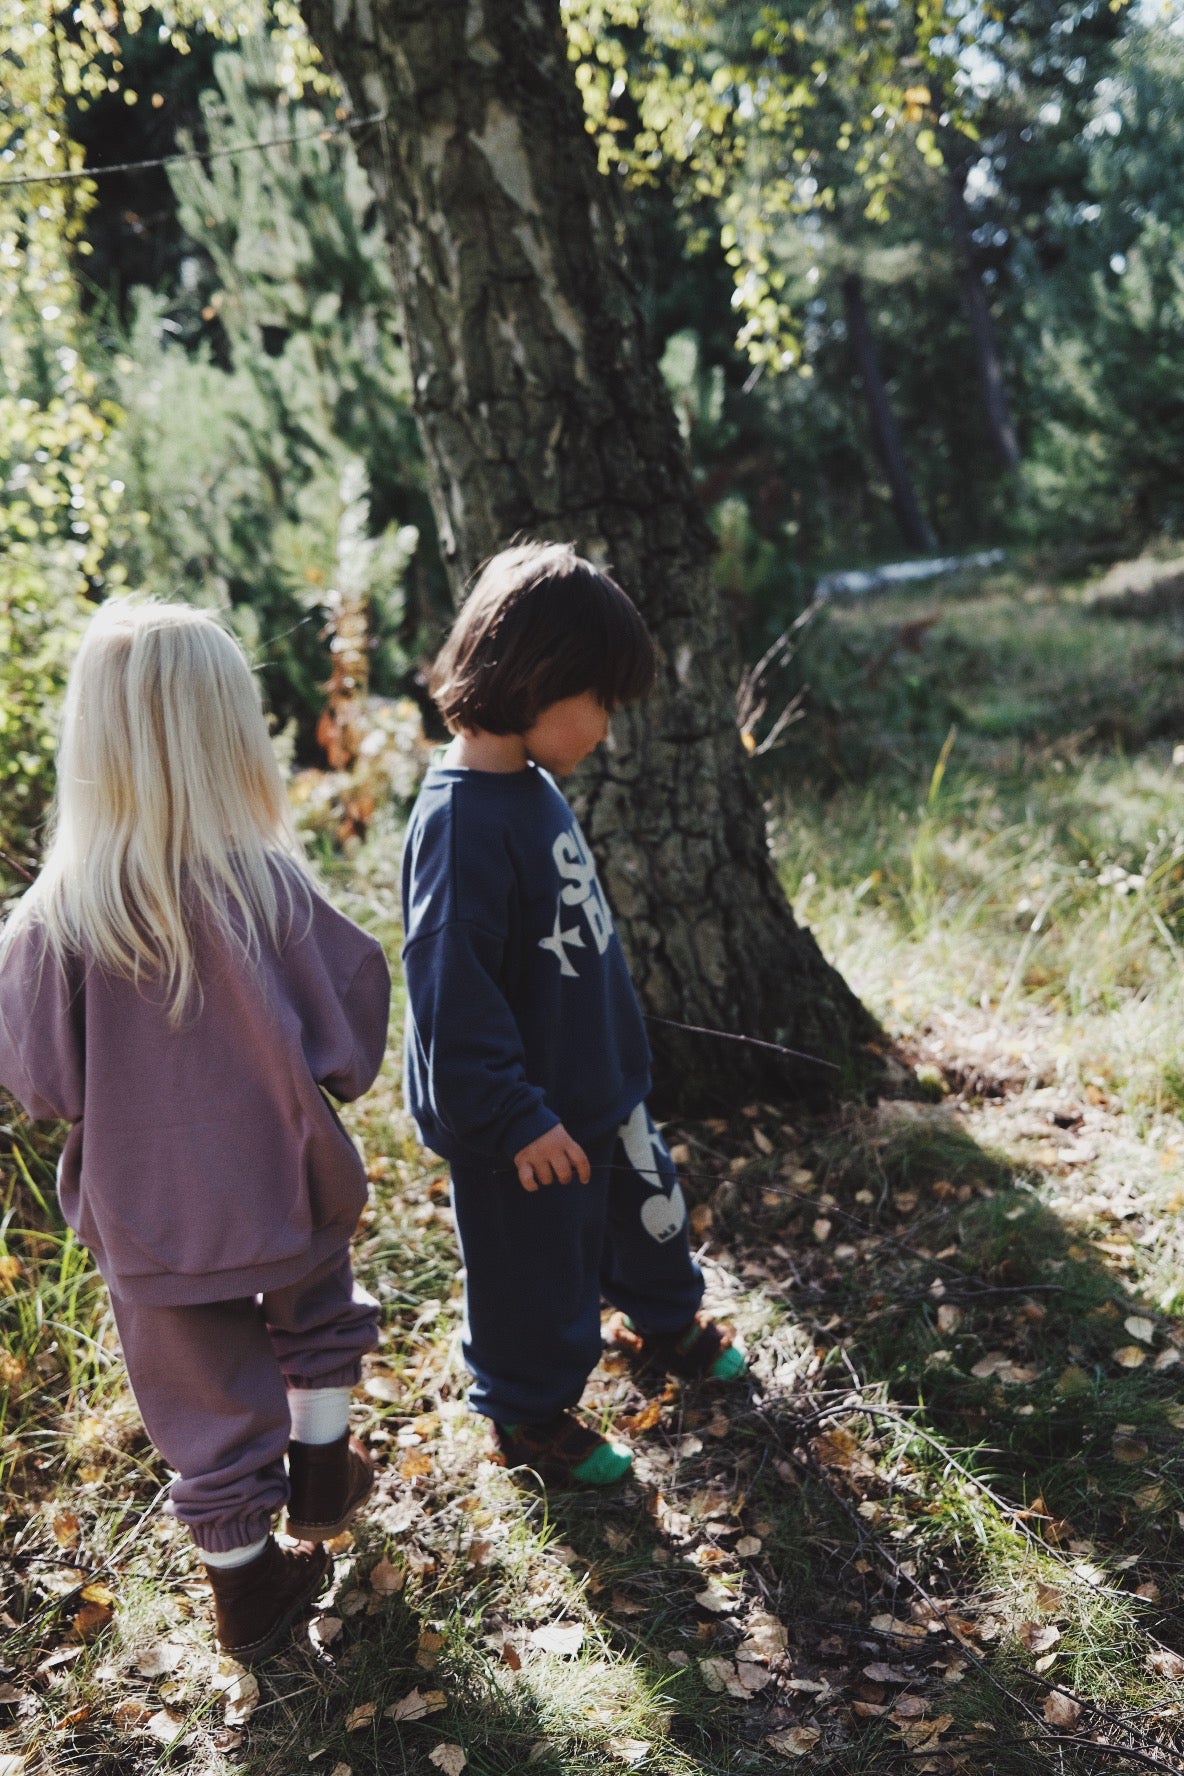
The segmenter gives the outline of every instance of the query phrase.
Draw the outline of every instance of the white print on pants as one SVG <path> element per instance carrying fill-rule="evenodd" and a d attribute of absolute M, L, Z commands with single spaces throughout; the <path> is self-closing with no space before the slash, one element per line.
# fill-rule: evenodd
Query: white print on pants
<path fill-rule="evenodd" d="M 680 1184 L 675 1181 L 669 1195 L 665 1192 L 657 1165 L 660 1156 L 664 1156 L 664 1146 L 650 1119 L 646 1106 L 643 1102 L 638 1104 L 627 1121 L 620 1126 L 619 1137 L 632 1167 L 656 1191 L 642 1203 L 641 1220 L 646 1232 L 659 1243 L 666 1243 L 680 1231 L 686 1220 L 686 1206 Z"/>

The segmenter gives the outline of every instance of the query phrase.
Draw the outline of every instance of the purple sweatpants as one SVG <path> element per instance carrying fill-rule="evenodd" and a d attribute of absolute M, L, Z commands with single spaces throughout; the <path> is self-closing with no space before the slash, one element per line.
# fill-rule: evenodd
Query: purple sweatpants
<path fill-rule="evenodd" d="M 132 1390 L 151 1441 L 179 1475 L 171 1487 L 169 1510 L 190 1528 L 199 1547 L 218 1552 L 246 1545 L 265 1535 L 289 1491 L 283 1459 L 291 1436 L 287 1389 L 354 1385 L 360 1377 L 361 1356 L 378 1342 L 378 1304 L 353 1280 L 348 1250 L 337 1254 L 293 1284 L 255 1297 L 188 1306 L 150 1306 L 111 1296 Z"/>

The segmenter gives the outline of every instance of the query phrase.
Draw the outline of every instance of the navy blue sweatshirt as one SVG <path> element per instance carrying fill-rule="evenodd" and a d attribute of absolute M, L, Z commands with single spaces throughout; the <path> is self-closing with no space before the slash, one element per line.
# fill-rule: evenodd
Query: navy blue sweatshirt
<path fill-rule="evenodd" d="M 572 812 L 550 775 L 533 765 L 505 774 L 434 764 L 425 779 L 410 820 L 403 857 L 404 965 L 408 995 L 404 1094 L 426 1145 L 447 1159 L 483 1156 L 500 1165 L 560 1121 L 578 1140 L 606 1132 L 624 1120 L 650 1089 L 650 1054 L 641 1013 L 590 851 Z"/>

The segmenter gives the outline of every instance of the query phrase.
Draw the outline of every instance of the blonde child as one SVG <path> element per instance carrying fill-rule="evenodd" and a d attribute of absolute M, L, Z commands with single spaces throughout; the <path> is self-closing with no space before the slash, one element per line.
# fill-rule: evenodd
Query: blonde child
<path fill-rule="evenodd" d="M 349 1391 L 376 1336 L 377 1306 L 353 1281 L 347 1245 L 367 1196 L 362 1161 L 324 1093 L 349 1101 L 368 1089 L 382 1063 L 390 982 L 380 945 L 330 906 L 311 882 L 295 839 L 253 677 L 240 647 L 212 616 L 190 606 L 116 600 L 99 609 L 86 631 L 67 684 L 52 835 L 42 870 L 0 933 L 0 1081 L 32 1115 L 71 1123 L 59 1167 L 60 1206 L 106 1278 L 132 1388 L 150 1437 L 175 1472 L 169 1509 L 192 1530 L 213 1588 L 217 1636 L 223 1649 L 248 1662 L 272 1652 L 321 1587 L 329 1561 L 321 1543 L 340 1531 L 374 1484 L 370 1460 L 348 1434 Z M 291 1548 L 272 1538 L 272 1519 L 286 1502 Z"/>

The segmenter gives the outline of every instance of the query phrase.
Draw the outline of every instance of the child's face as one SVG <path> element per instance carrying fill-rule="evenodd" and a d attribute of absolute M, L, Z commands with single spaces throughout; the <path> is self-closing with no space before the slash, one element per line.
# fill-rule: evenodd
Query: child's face
<path fill-rule="evenodd" d="M 522 736 L 529 758 L 555 775 L 567 775 L 606 738 L 609 726 L 609 714 L 594 691 L 589 690 L 560 700 L 543 709 L 533 724 Z"/>

